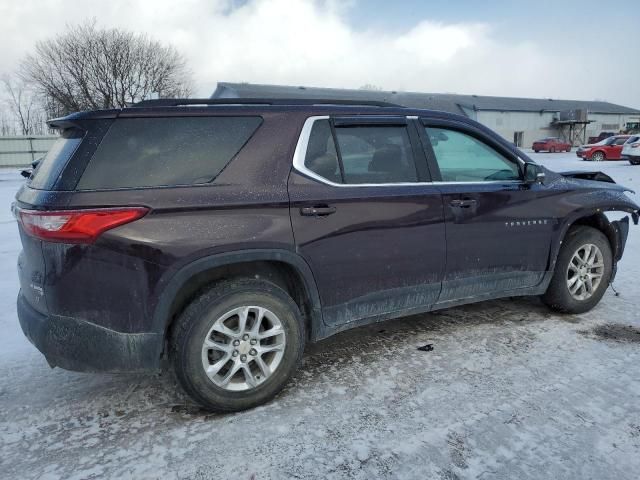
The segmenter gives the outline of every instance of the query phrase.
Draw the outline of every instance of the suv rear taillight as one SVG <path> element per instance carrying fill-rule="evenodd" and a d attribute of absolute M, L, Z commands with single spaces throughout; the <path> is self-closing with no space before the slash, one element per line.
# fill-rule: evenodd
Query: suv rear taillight
<path fill-rule="evenodd" d="M 68 243 L 93 243 L 99 235 L 108 230 L 134 221 L 144 216 L 150 210 L 145 207 L 125 207 L 82 210 L 39 211 L 23 209 L 16 207 L 15 214 L 27 234 L 45 241 Z"/>

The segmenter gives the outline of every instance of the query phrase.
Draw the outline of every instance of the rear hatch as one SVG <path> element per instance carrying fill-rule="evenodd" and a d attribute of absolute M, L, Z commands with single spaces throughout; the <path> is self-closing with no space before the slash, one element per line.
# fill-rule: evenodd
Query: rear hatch
<path fill-rule="evenodd" d="M 63 170 L 82 142 L 85 131 L 76 127 L 69 126 L 60 130 L 58 139 L 48 152 L 44 158 L 40 160 L 31 175 L 17 194 L 14 206 L 14 215 L 16 216 L 23 249 L 18 258 L 18 268 L 21 291 L 22 295 L 35 310 L 46 314 L 48 310 L 44 294 L 46 271 L 42 240 L 27 234 L 22 221 L 23 212 L 51 209 L 65 207 L 69 197 L 63 192 L 54 190 Z"/>

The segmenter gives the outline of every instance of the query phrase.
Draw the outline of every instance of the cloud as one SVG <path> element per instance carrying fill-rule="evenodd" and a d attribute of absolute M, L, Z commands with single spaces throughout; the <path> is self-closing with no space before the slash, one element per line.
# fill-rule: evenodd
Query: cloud
<path fill-rule="evenodd" d="M 217 81 L 234 81 L 356 88 L 365 84 L 374 84 L 386 89 L 499 95 L 580 98 L 587 99 L 600 98 L 640 106 L 640 89 L 634 89 L 632 79 L 639 78 L 640 68 L 633 62 L 616 62 L 617 74 L 612 74 L 608 68 L 593 68 L 594 49 L 580 44 L 557 48 L 532 29 L 518 41 L 504 41 L 490 24 L 478 23 L 443 23 L 416 18 L 413 26 L 400 32 L 381 29 L 356 28 L 347 21 L 347 12 L 355 3 L 332 0 L 258 0 L 248 1 L 198 0 L 174 1 L 87 0 L 72 7 L 62 0 L 24 0 L 0 5 L 0 29 L 11 42 L 13 48 L 3 48 L 0 54 L 0 69 L 15 66 L 21 57 L 31 49 L 35 40 L 47 38 L 64 28 L 66 22 L 74 23 L 95 16 L 101 26 L 116 26 L 144 32 L 159 40 L 172 44 L 186 55 L 194 76 L 198 95 L 210 95 Z"/>

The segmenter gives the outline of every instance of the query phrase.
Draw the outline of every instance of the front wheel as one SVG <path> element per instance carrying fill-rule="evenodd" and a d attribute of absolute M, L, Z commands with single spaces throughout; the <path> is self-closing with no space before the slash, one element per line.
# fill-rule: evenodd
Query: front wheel
<path fill-rule="evenodd" d="M 172 355 L 177 378 L 189 396 L 206 408 L 213 411 L 228 412 L 243 410 L 265 403 L 277 394 L 291 377 L 300 361 L 304 347 L 304 325 L 297 305 L 286 292 L 270 282 L 248 279 L 223 282 L 206 291 L 189 304 L 177 321 L 172 333 Z"/>
<path fill-rule="evenodd" d="M 600 301 L 610 281 L 613 268 L 613 261 L 611 247 L 607 238 L 601 231 L 587 226 L 575 226 L 568 231 L 558 256 L 553 277 L 547 290 L 542 299 L 552 309 L 565 313 L 582 313 L 591 309 Z"/>
<path fill-rule="evenodd" d="M 592 156 L 592 160 L 595 161 L 601 161 L 605 160 L 605 156 L 603 152 L 597 151 L 599 152 L 595 152 Z"/>
<path fill-rule="evenodd" d="M 640 165 L 640 159 L 629 159 L 630 164 L 633 165 Z"/>

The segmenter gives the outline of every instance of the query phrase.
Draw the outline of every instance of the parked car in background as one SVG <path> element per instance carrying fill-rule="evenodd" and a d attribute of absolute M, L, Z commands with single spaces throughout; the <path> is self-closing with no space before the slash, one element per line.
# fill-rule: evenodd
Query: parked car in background
<path fill-rule="evenodd" d="M 588 138 L 588 144 L 594 144 L 613 136 L 617 135 L 616 134 L 615 132 L 602 132 L 597 136 L 593 136 Z"/>
<path fill-rule="evenodd" d="M 617 136 L 610 137 L 595 144 L 590 144 L 582 146 L 576 151 L 576 155 L 584 160 L 600 161 L 607 160 L 620 160 L 624 143 L 629 139 L 630 135 L 615 135 Z"/>
<path fill-rule="evenodd" d="M 640 134 L 636 134 L 631 136 L 626 142 L 623 146 L 621 154 L 622 159 L 627 159 L 633 165 L 640 165 Z"/>
<path fill-rule="evenodd" d="M 211 410 L 238 411 L 267 402 L 282 389 L 300 363 L 305 344 L 368 323 L 502 297 L 540 295 L 549 308 L 566 313 L 582 313 L 594 308 L 613 279 L 627 239 L 630 218 L 610 222 L 603 211 L 627 211 L 637 224 L 640 208 L 610 176 L 597 172 L 554 172 L 536 163 L 493 131 L 467 117 L 363 101 L 236 99 L 151 100 L 123 109 L 75 113 L 49 122 L 62 136 L 17 193 L 14 207 L 23 248 L 17 260 L 21 287 L 17 302 L 18 319 L 27 338 L 45 355 L 50 365 L 72 370 L 118 372 L 158 370 L 171 361 L 182 386 L 193 399 Z"/>
<path fill-rule="evenodd" d="M 564 141 L 557 137 L 548 137 L 537 141 L 533 142 L 532 149 L 537 153 L 541 151 L 545 151 L 553 153 L 558 152 L 570 152 L 572 145 L 569 143 Z"/>

